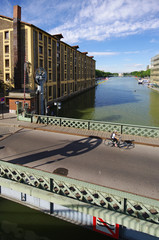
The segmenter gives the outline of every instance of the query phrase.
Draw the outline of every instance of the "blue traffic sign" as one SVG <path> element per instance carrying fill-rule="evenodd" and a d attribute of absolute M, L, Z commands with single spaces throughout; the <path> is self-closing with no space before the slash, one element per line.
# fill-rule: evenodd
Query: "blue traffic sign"
<path fill-rule="evenodd" d="M 0 97 L 0 102 L 3 103 L 5 102 L 5 98 L 3 96 L 1 99 Z"/>

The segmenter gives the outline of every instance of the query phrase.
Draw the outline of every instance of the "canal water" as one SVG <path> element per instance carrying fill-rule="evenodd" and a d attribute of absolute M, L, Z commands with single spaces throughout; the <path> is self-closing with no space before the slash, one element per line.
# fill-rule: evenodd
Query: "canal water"
<path fill-rule="evenodd" d="M 59 116 L 72 118 L 83 119 L 87 119 L 101 121 L 112 122 L 125 123 L 139 125 L 155 126 L 159 126 L 159 92 L 153 90 L 147 87 L 147 85 L 139 85 L 136 78 L 130 77 L 113 77 L 106 81 L 99 81 L 97 86 L 95 88 L 62 103 L 62 107 L 59 112 Z"/>

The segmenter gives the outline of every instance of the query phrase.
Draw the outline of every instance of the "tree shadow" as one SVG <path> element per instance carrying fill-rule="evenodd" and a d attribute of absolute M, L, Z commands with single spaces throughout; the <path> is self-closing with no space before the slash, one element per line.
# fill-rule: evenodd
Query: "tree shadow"
<path fill-rule="evenodd" d="M 63 159 L 71 157 L 80 155 L 90 151 L 94 149 L 99 146 L 102 142 L 102 139 L 98 137 L 91 137 L 93 136 L 86 138 L 79 139 L 81 140 L 74 141 L 68 144 L 63 147 L 56 149 L 48 151 L 43 151 L 33 154 L 28 155 L 23 157 L 16 158 L 12 160 L 8 161 L 11 163 L 18 164 L 27 164 L 29 163 L 38 161 L 46 158 L 53 157 L 57 156 L 57 159 L 54 158 L 54 160 L 48 161 L 42 164 L 34 166 L 34 167 L 38 167 L 46 164 L 50 164 L 55 162 L 63 160 Z"/>

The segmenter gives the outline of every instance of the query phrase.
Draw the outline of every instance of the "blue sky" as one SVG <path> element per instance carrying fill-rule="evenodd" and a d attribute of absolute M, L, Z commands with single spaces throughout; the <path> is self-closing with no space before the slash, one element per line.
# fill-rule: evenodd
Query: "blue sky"
<path fill-rule="evenodd" d="M 62 33 L 64 37 L 63 41 L 71 45 L 79 45 L 79 50 L 83 52 L 87 51 L 88 55 L 93 56 L 96 61 L 96 68 L 101 70 L 113 72 L 129 72 L 137 70 L 146 70 L 147 65 L 151 64 L 151 57 L 152 57 L 159 53 L 159 0 L 77 0 L 0 0 L 0 15 L 4 15 L 9 17 L 13 17 L 13 5 L 18 5 L 22 7 L 22 20 L 31 23 L 44 30 L 52 34 Z"/>

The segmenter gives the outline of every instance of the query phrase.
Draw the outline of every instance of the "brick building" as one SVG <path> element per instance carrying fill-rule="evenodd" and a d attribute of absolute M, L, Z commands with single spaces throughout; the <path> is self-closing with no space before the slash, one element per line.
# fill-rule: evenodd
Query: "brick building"
<path fill-rule="evenodd" d="M 26 101 L 30 105 L 31 110 L 35 110 L 36 106 L 36 90 L 37 86 L 34 80 L 36 71 L 39 67 L 43 67 L 47 73 L 47 80 L 44 89 L 46 89 L 45 96 L 48 105 L 52 105 L 55 99 L 66 97 L 82 91 L 95 85 L 95 61 L 92 56 L 87 56 L 87 52 L 81 52 L 78 50 L 79 46 L 71 46 L 60 40 L 63 38 L 62 34 L 52 35 L 31 24 L 21 21 L 21 7 L 15 5 L 13 11 L 13 18 L 0 15 L 0 79 L 14 88 L 14 91 L 9 93 L 10 111 L 15 110 L 16 106 L 14 101 L 18 100 L 24 102 L 24 62 L 26 67 L 25 74 L 25 81 Z"/>

